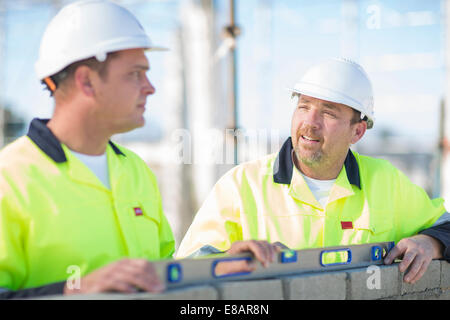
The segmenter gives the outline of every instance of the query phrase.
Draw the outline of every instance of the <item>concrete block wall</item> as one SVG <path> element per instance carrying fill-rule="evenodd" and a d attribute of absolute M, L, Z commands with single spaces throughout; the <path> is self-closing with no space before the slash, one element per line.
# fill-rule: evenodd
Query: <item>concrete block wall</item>
<path fill-rule="evenodd" d="M 398 271 L 398 264 L 365 268 L 351 269 L 336 271 L 325 271 L 314 273 L 308 273 L 271 279 L 221 282 L 216 284 L 194 286 L 178 289 L 172 289 L 160 294 L 139 293 L 135 294 L 108 294 L 82 295 L 67 297 L 60 296 L 42 297 L 46 299 L 93 299 L 172 300 L 297 300 L 316 299 L 339 300 L 372 300 L 377 299 L 410 300 L 421 299 L 450 300 L 450 263 L 438 260 L 433 260 L 424 276 L 415 284 L 408 284 L 402 281 L 404 274 Z"/>

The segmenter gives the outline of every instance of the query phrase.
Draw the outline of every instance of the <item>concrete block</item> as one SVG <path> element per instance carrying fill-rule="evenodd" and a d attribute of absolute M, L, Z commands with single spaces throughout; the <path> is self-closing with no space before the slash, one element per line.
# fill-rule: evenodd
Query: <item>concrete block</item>
<path fill-rule="evenodd" d="M 405 273 L 400 273 L 401 289 L 401 296 L 408 293 L 421 292 L 430 289 L 439 288 L 441 283 L 441 264 L 439 260 L 432 260 L 427 270 L 420 280 L 414 284 L 410 284 L 403 281 L 404 275 L 409 271 L 403 272 Z"/>
<path fill-rule="evenodd" d="M 133 300 L 136 294 L 114 293 L 93 293 L 89 294 L 85 294 L 63 295 L 41 296 L 42 297 L 29 298 L 32 300 Z"/>
<path fill-rule="evenodd" d="M 373 266 L 357 269 L 347 271 L 348 276 L 347 291 L 347 300 L 367 300 L 380 299 L 395 296 L 399 294 L 399 276 L 398 265 L 387 265 Z"/>
<path fill-rule="evenodd" d="M 449 288 L 450 290 L 450 263 L 446 261 L 442 260 L 441 263 L 441 288 Z"/>
<path fill-rule="evenodd" d="M 237 281 L 224 282 L 217 284 L 216 287 L 219 292 L 219 298 L 225 300 L 283 300 L 283 291 L 281 279 L 268 279 L 266 280 Z"/>
<path fill-rule="evenodd" d="M 446 289 L 448 290 L 443 290 L 439 298 L 439 300 L 450 300 L 450 289 Z"/>
<path fill-rule="evenodd" d="M 36 299 L 45 300 L 218 300 L 218 292 L 214 287 L 208 286 L 193 286 L 189 287 L 176 289 L 171 289 L 159 294 L 146 292 L 129 294 L 117 293 L 82 294 L 66 296 L 60 295 L 40 297 Z"/>
<path fill-rule="evenodd" d="M 324 272 L 322 273 L 313 273 L 283 278 L 285 293 L 285 299 L 296 300 L 316 300 L 320 299 L 335 300 L 346 300 L 346 280 L 347 274 L 344 272 Z"/>
<path fill-rule="evenodd" d="M 172 289 L 168 290 L 160 294 L 144 293 L 134 294 L 132 299 L 139 300 L 218 300 L 218 292 L 214 287 L 210 286 L 192 286 L 184 288 Z"/>
<path fill-rule="evenodd" d="M 65 296 L 66 295 L 52 295 L 35 297 L 27 299 L 28 300 L 129 300 L 130 296 L 126 294 L 112 293 L 99 293 L 95 294 L 77 294 Z"/>
<path fill-rule="evenodd" d="M 410 293 L 396 297 L 396 300 L 436 300 L 440 299 L 441 294 L 441 290 L 439 289 L 431 289 L 433 290 L 428 290 L 421 292 Z"/>

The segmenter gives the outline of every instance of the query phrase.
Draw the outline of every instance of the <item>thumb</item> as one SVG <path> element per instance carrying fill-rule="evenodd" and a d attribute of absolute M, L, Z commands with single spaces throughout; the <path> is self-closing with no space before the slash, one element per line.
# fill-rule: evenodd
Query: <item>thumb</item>
<path fill-rule="evenodd" d="M 401 244 L 403 243 L 399 242 L 393 249 L 391 249 L 385 258 L 384 261 L 385 264 L 390 264 L 397 258 L 403 255 L 406 249 L 406 247 Z"/>

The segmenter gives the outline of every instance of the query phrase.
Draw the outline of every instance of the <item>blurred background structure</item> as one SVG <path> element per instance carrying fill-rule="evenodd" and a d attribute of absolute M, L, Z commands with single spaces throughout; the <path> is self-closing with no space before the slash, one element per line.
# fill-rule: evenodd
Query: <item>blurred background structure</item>
<path fill-rule="evenodd" d="M 146 126 L 129 133 L 115 136 L 113 140 L 137 152 L 157 175 L 162 195 L 164 208 L 175 234 L 178 245 L 199 207 L 216 181 L 235 164 L 278 151 L 282 143 L 290 135 L 290 122 L 295 103 L 286 88 L 294 85 L 309 65 L 327 57 L 343 56 L 361 63 L 371 77 L 375 93 L 375 125 L 353 149 L 361 153 L 390 160 L 433 197 L 443 196 L 450 205 L 450 160 L 448 156 L 450 133 L 450 1 L 443 0 L 116 0 L 137 15 L 154 43 L 170 48 L 168 52 L 148 53 L 151 69 L 148 76 L 156 88 L 156 94 L 147 99 Z M 37 59 L 40 40 L 45 27 L 51 18 L 68 0 L 0 0 L 0 147 L 27 133 L 28 123 L 35 117 L 50 118 L 54 103 L 35 76 L 34 64 Z"/>

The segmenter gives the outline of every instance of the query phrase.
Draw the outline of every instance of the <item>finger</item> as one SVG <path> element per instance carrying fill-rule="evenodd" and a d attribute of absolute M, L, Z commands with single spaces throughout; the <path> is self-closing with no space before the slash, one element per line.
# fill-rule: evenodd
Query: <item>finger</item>
<path fill-rule="evenodd" d="M 268 256 L 267 257 L 268 261 L 271 263 L 275 261 L 276 261 L 279 252 L 280 252 L 283 250 L 281 246 L 280 246 L 275 243 L 272 244 L 267 242 L 268 241 L 262 241 L 261 244 L 266 250 Z"/>
<path fill-rule="evenodd" d="M 219 262 L 216 266 L 215 270 L 215 274 L 219 276 L 237 273 L 246 272 L 251 272 L 255 270 L 256 266 L 250 260 L 250 262 L 246 260 L 239 260 L 237 261 L 227 261 Z"/>
<path fill-rule="evenodd" d="M 395 247 L 391 249 L 385 258 L 384 261 L 385 264 L 390 264 L 397 258 L 403 255 L 406 250 L 406 247 L 401 244 L 403 243 L 399 242 Z"/>
<path fill-rule="evenodd" d="M 423 260 L 418 258 L 416 258 L 411 264 L 410 268 L 409 269 L 404 277 L 404 281 L 409 283 L 413 282 L 412 281 L 417 275 L 423 263 Z"/>
<path fill-rule="evenodd" d="M 149 274 L 135 274 L 133 280 L 133 285 L 145 291 L 150 292 L 161 292 L 165 289 L 165 285 L 162 283 L 155 277 Z"/>
<path fill-rule="evenodd" d="M 272 262 L 276 261 L 278 254 L 278 253 L 282 251 L 281 248 L 273 244 L 269 244 L 269 245 L 271 249 L 271 262 Z"/>
<path fill-rule="evenodd" d="M 248 241 L 237 241 L 233 243 L 232 244 L 229 250 L 227 250 L 227 253 L 231 255 L 241 253 L 246 251 L 250 251 L 248 249 L 248 245 L 245 243 Z"/>
<path fill-rule="evenodd" d="M 127 282 L 123 281 L 117 281 L 110 283 L 110 284 L 107 289 L 106 287 L 105 289 L 100 291 L 101 292 L 111 292 L 130 293 L 135 293 L 137 292 L 137 288 Z"/>
<path fill-rule="evenodd" d="M 255 257 L 256 259 L 264 265 L 266 262 L 266 257 L 267 255 L 264 250 L 257 241 L 251 240 L 249 241 L 235 242 L 232 246 L 228 252 L 229 254 L 233 254 L 250 251 Z"/>
<path fill-rule="evenodd" d="M 145 259 L 131 259 L 127 261 L 128 263 L 127 265 L 134 268 L 149 271 L 152 266 L 151 262 Z"/>
<path fill-rule="evenodd" d="M 423 276 L 428 268 L 428 267 L 431 262 L 431 260 L 424 260 L 420 268 L 416 274 L 416 276 L 411 280 L 410 281 L 411 283 L 415 283 L 420 280 L 422 276 Z"/>
<path fill-rule="evenodd" d="M 417 255 L 417 251 L 415 250 L 409 250 L 404 254 L 401 262 L 399 265 L 399 271 L 401 272 L 405 272 L 410 266 L 413 267 L 413 265 L 411 265 L 415 259 Z"/>
<path fill-rule="evenodd" d="M 115 275 L 120 277 L 125 280 L 129 283 L 145 291 L 152 292 L 160 292 L 165 289 L 165 285 L 160 279 L 156 272 L 154 266 L 148 260 L 142 259 L 133 259 L 125 261 L 118 266 L 115 271 Z"/>
<path fill-rule="evenodd" d="M 260 262 L 264 265 L 262 266 L 267 267 L 272 260 L 272 252 L 270 244 L 264 241 L 257 241 L 256 244 L 261 252 L 262 254 L 262 259 Z"/>
<path fill-rule="evenodd" d="M 255 255 L 264 267 L 268 267 L 269 264 L 274 261 L 275 256 L 275 252 L 272 245 L 265 241 L 257 241 L 255 244 L 255 249 L 259 251 L 260 253 L 259 258 Z"/>
<path fill-rule="evenodd" d="M 161 282 L 156 282 L 154 278 L 149 274 L 145 272 L 127 272 L 125 273 L 117 273 L 116 276 L 119 282 L 125 282 L 129 285 L 136 288 L 149 292 L 160 292 L 165 289 Z"/>
<path fill-rule="evenodd" d="M 128 265 L 124 266 L 126 269 L 137 274 L 139 274 L 149 279 L 151 283 L 161 285 L 163 284 L 157 273 L 154 265 L 149 261 L 145 259 L 132 259 L 134 260 L 130 260 Z"/>
<path fill-rule="evenodd" d="M 259 252 L 261 254 L 258 254 L 257 258 L 263 265 L 265 267 L 267 266 L 271 259 L 271 252 L 270 248 L 267 244 L 267 242 L 259 241 L 257 241 L 253 243 L 255 256 L 256 256 L 256 252 Z"/>
<path fill-rule="evenodd" d="M 95 285 L 89 287 L 86 293 L 112 292 L 133 293 L 137 292 L 136 287 L 129 283 L 129 281 L 124 280 L 123 277 L 117 275 L 113 277 L 109 277 L 106 279 L 101 279 L 95 283 Z"/>
<path fill-rule="evenodd" d="M 283 250 L 289 250 L 291 249 L 282 243 L 277 241 L 278 242 L 273 243 L 274 246 L 276 246 L 278 252 L 281 252 Z"/>
<path fill-rule="evenodd" d="M 152 285 L 152 292 L 160 292 L 165 291 L 166 287 L 165 283 L 161 280 L 156 271 L 155 267 L 152 263 L 148 262 L 146 269 L 145 269 L 147 277 L 149 277 L 150 281 Z"/>

